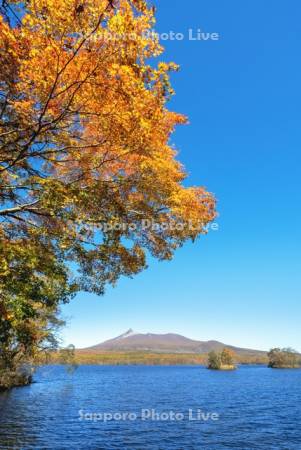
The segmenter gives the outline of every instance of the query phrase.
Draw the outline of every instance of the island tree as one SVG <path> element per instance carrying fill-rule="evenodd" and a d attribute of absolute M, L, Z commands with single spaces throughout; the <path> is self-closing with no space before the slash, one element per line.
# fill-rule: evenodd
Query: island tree
<path fill-rule="evenodd" d="M 221 361 L 220 354 L 214 351 L 210 351 L 208 355 L 208 369 L 217 370 L 219 370 L 221 366 Z"/>
<path fill-rule="evenodd" d="M 221 364 L 225 366 L 234 366 L 235 364 L 235 353 L 231 350 L 225 347 L 221 353 Z"/>
<path fill-rule="evenodd" d="M 146 267 L 146 251 L 158 259 L 171 259 L 175 250 L 188 239 L 194 240 L 207 230 L 207 224 L 215 218 L 215 200 L 203 187 L 184 187 L 185 171 L 176 158 L 176 151 L 170 139 L 175 126 L 186 122 L 185 116 L 167 109 L 167 101 L 173 93 L 169 79 L 169 72 L 178 68 L 172 63 L 149 64 L 150 59 L 159 56 L 162 50 L 157 37 L 151 31 L 154 24 L 154 10 L 141 0 L 63 0 L 59 3 L 49 0 L 7 1 L 2 2 L 0 18 L 0 207 L 0 302 L 3 342 L 7 342 L 6 326 L 14 328 L 14 346 L 23 346 L 15 321 L 13 326 L 8 322 L 10 317 L 25 323 L 31 320 L 39 328 L 39 313 L 43 321 L 45 311 L 53 311 L 77 289 L 103 294 L 106 283 L 114 284 L 121 275 L 132 276 Z M 27 271 L 29 288 L 18 276 Z M 42 287 L 36 296 L 31 285 L 36 282 Z M 13 289 L 11 284 L 15 279 L 19 280 Z M 73 274 L 68 270 L 72 262 Z"/>
<path fill-rule="evenodd" d="M 235 366 L 235 361 L 236 357 L 234 352 L 228 348 L 224 348 L 221 352 L 211 351 L 208 355 L 208 369 L 217 370 L 228 370 L 235 369 L 236 365 Z"/>
<path fill-rule="evenodd" d="M 271 349 L 268 355 L 269 360 L 268 367 L 273 368 L 297 368 L 301 366 L 301 358 L 299 354 L 295 350 L 291 348 L 285 348 L 281 349 L 279 348 Z"/>

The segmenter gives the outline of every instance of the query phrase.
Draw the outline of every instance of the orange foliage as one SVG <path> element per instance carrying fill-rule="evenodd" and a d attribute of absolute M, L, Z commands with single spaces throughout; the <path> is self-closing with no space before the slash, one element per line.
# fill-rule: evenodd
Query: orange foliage
<path fill-rule="evenodd" d="M 64 256 L 78 263 L 83 275 L 83 288 L 101 291 L 105 282 L 114 282 L 121 274 L 132 275 L 145 266 L 145 248 L 158 258 L 171 258 L 173 251 L 188 238 L 194 239 L 200 234 L 206 232 L 206 225 L 215 218 L 215 200 L 203 187 L 185 188 L 182 184 L 186 176 L 182 166 L 175 158 L 176 152 L 170 142 L 170 137 L 176 125 L 186 123 L 186 118 L 167 109 L 166 102 L 173 92 L 169 82 L 169 71 L 178 69 L 175 64 L 160 63 L 156 66 L 150 64 L 148 60 L 161 54 L 162 48 L 153 34 L 148 34 L 154 25 L 154 11 L 142 0 L 61 0 L 36 0 L 27 2 L 18 26 L 13 26 L 9 21 L 11 14 L 0 14 L 0 211 L 2 232 L 10 239 L 20 235 L 40 235 L 57 243 Z M 146 219 L 166 226 L 154 229 L 143 229 L 141 222 Z M 110 230 L 104 231 L 103 224 L 120 225 Z M 135 225 L 130 229 L 120 227 L 122 223 Z M 11 2 L 7 3 L 12 9 L 16 6 Z"/>

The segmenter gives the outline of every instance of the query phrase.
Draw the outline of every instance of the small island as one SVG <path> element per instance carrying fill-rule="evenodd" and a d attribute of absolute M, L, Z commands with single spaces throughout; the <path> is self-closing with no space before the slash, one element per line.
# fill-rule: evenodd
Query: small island
<path fill-rule="evenodd" d="M 272 348 L 268 354 L 269 360 L 268 365 L 269 368 L 288 369 L 295 369 L 301 367 L 301 355 L 297 353 L 294 349 L 290 348 Z"/>
<path fill-rule="evenodd" d="M 222 371 L 230 370 L 234 370 L 236 369 L 235 358 L 235 353 L 231 350 L 227 348 L 223 348 L 222 352 L 211 351 L 208 355 L 208 363 L 207 368 L 211 370 L 224 370 Z"/>

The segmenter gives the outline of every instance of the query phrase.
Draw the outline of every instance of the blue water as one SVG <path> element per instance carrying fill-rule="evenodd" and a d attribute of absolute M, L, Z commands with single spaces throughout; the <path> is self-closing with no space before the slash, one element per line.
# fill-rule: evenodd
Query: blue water
<path fill-rule="evenodd" d="M 301 370 L 274 370 L 261 367 L 244 367 L 232 372 L 217 372 L 198 367 L 80 366 L 71 376 L 60 366 L 42 367 L 35 375 L 35 384 L 0 394 L 0 449 L 49 449 L 53 450 L 76 449 L 126 449 L 130 450 L 143 449 L 177 449 L 181 450 L 198 449 L 260 449 L 271 450 L 276 449 L 301 450 Z M 103 413 L 115 415 L 112 420 L 103 421 Z M 153 410 L 152 421 L 144 410 Z M 177 420 L 171 420 L 172 413 L 178 414 Z M 121 420 L 119 414 L 124 413 L 125 420 Z M 189 408 L 193 419 L 189 420 Z M 198 409 L 203 412 L 197 417 Z"/>

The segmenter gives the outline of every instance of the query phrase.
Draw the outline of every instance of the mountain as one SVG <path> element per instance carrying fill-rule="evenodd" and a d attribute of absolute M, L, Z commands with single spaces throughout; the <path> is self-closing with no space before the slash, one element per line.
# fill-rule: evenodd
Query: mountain
<path fill-rule="evenodd" d="M 255 350 L 241 348 L 225 344 L 221 342 L 212 340 L 208 341 L 203 341 L 193 340 L 178 334 L 169 333 L 167 334 L 156 334 L 150 333 L 144 334 L 134 332 L 131 328 L 129 330 L 117 337 L 91 347 L 83 349 L 81 350 L 87 352 L 100 353 L 106 351 L 117 352 L 128 351 L 145 351 L 165 353 L 188 353 L 203 354 L 212 351 L 219 351 L 226 347 L 231 349 L 239 355 L 258 356 L 263 356 L 266 352 Z"/>

